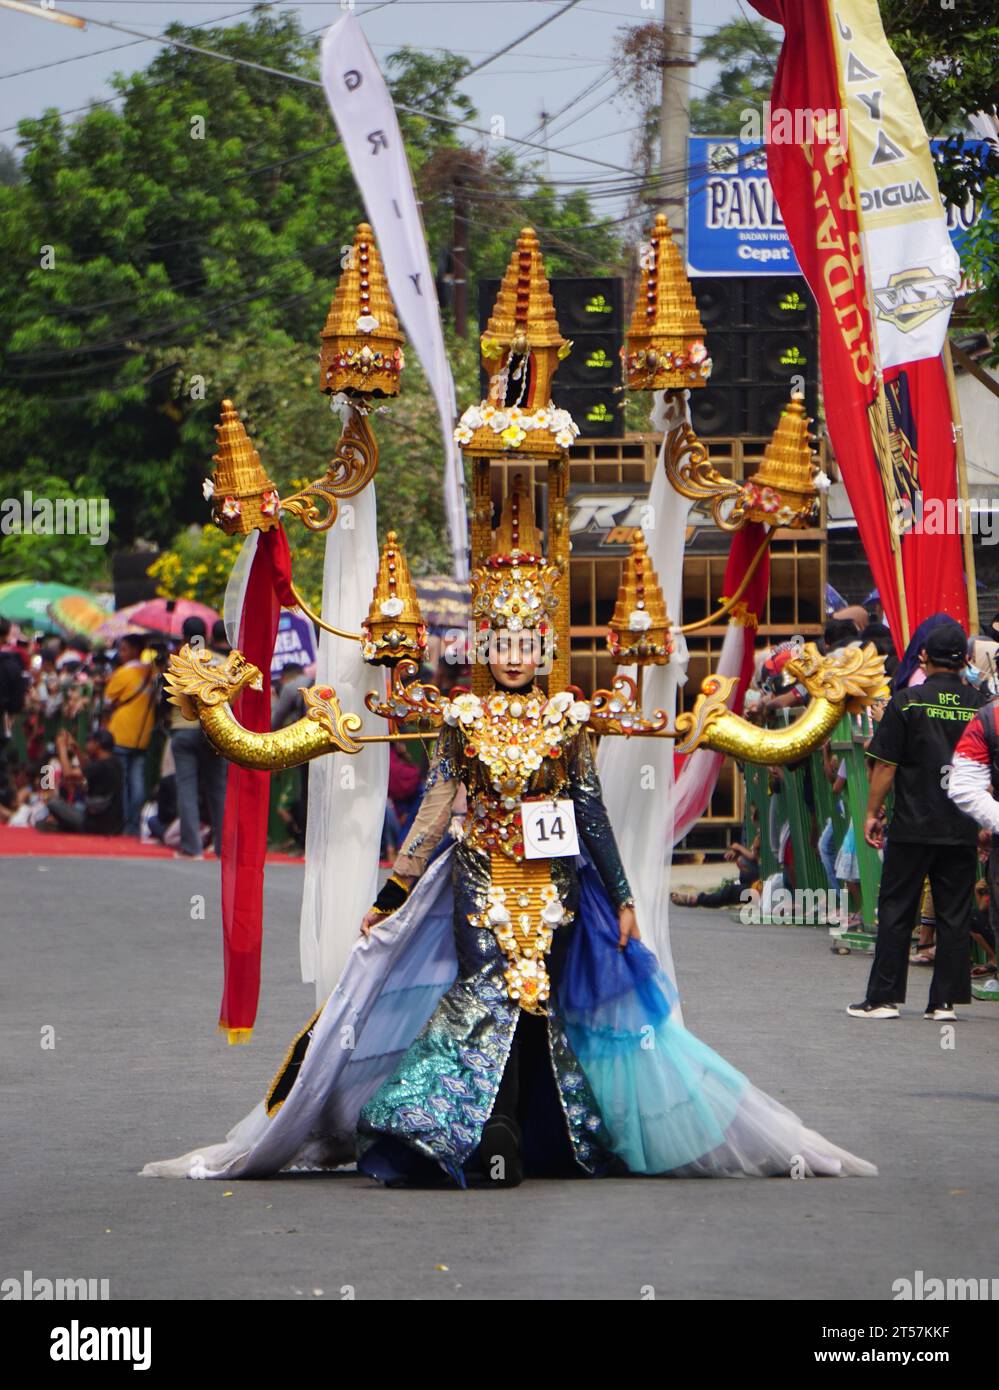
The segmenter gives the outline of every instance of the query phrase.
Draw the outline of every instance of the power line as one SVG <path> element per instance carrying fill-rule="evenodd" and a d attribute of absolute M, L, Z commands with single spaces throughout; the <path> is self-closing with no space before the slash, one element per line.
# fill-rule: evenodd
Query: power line
<path fill-rule="evenodd" d="M 320 81 L 301 74 L 289 72 L 232 55 L 221 53 L 175 39 L 167 35 L 157 35 L 152 41 L 221 61 L 314 88 L 321 89 L 322 85 Z M 436 123 L 467 130 L 493 139 L 493 132 L 470 122 L 440 115 L 398 103 L 397 109 Z M 625 166 L 570 153 L 568 157 L 596 166 L 627 173 Z M 513 136 L 504 136 L 504 141 L 550 153 L 561 153 L 545 145 Z M 88 17 L 88 22 L 119 32 L 135 36 L 138 32 L 113 22 Z M 462 80 L 487 64 L 481 63 L 457 80 Z M 577 6 L 581 0 L 569 0 L 572 7 Z M 387 3 L 403 3 L 407 0 L 387 0 Z M 567 6 L 563 7 L 554 18 L 565 12 Z M 537 32 L 539 26 L 535 26 L 529 33 Z M 508 45 L 501 52 L 510 51 Z M 149 36 L 138 34 L 143 39 Z"/>
<path fill-rule="evenodd" d="M 528 132 L 528 139 L 540 133 L 567 111 L 578 101 L 584 99 L 599 85 L 606 80 L 606 76 L 594 80 L 589 83 L 556 112 L 548 115 Z"/>
<path fill-rule="evenodd" d="M 288 73 L 243 59 L 235 59 L 230 55 L 221 54 L 162 35 L 157 37 L 155 41 L 226 61 L 233 61 L 240 65 L 294 80 L 313 87 L 320 87 L 320 83 L 299 74 Z M 50 360 L 53 356 L 75 356 L 84 353 L 96 353 L 112 351 L 122 346 L 122 338 L 118 338 L 99 344 L 80 345 L 70 348 L 43 353 L 21 354 L 12 357 L 12 361 L 26 361 L 43 356 Z M 570 0 L 555 13 L 547 16 L 543 21 L 487 57 L 472 70 L 480 70 L 565 13 L 578 5 L 579 0 Z M 300 152 L 283 160 L 242 173 L 236 177 L 252 176 L 312 155 L 339 142 L 335 140 L 308 151 Z M 185 319 L 153 330 L 149 330 L 141 336 L 146 339 L 172 334 L 180 330 L 190 330 L 190 321 Z M 228 309 L 259 296 L 249 295 L 223 305 L 197 306 L 201 313 L 214 316 L 223 314 Z M 448 120 L 422 111 L 414 112 L 430 120 L 444 120 L 446 124 L 465 125 L 469 123 Z M 129 33 L 136 32 L 117 25 L 103 21 L 95 21 L 103 26 Z M 416 110 L 402 105 L 400 109 L 411 111 Z M 470 71 L 463 74 L 462 78 L 471 75 Z M 286 259 L 298 261 L 299 256 Z M 277 267 L 271 266 L 269 273 Z M 611 169 L 619 167 L 608 165 Z"/>
<path fill-rule="evenodd" d="M 142 43 L 155 41 L 155 35 L 148 35 L 131 40 L 127 43 L 114 45 L 103 48 L 6 73 L 0 74 L 0 81 L 38 72 L 49 68 L 79 61 L 136 46 Z M 256 9 L 269 8 L 283 0 L 257 0 L 257 3 L 238 11 L 193 23 L 188 27 L 199 28 L 223 22 L 251 12 Z M 101 0 L 90 0 L 90 3 L 99 3 Z M 217 0 L 209 0 L 213 5 Z M 327 4 L 329 0 L 322 0 Z"/>

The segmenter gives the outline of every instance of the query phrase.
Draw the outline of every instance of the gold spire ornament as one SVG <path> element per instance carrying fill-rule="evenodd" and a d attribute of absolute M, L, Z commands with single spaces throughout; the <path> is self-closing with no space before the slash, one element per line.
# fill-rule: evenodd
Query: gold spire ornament
<path fill-rule="evenodd" d="M 393 666 L 404 659 L 421 661 L 427 649 L 427 630 L 423 621 L 407 561 L 396 532 L 390 530 L 382 550 L 375 590 L 366 620 L 362 624 L 362 656 L 368 664 Z"/>
<path fill-rule="evenodd" d="M 763 461 L 757 471 L 743 486 L 744 510 L 747 519 L 773 525 L 801 528 L 813 525 L 819 508 L 818 489 L 829 484 L 819 468 L 808 429 L 810 421 L 805 412 L 804 397 L 799 393 L 793 393 L 765 449 Z"/>
<path fill-rule="evenodd" d="M 254 529 L 265 531 L 277 526 L 280 503 L 277 489 L 268 476 L 240 418 L 231 400 L 222 401 L 221 420 L 215 427 L 218 451 L 213 457 L 216 468 L 211 479 L 205 479 L 204 492 L 206 499 L 212 501 L 212 521 L 227 534 L 247 534 Z"/>
<path fill-rule="evenodd" d="M 616 604 L 608 630 L 608 649 L 618 665 L 663 665 L 668 663 L 673 647 L 670 638 L 670 622 L 658 577 L 651 563 L 643 530 L 636 528 L 624 566 Z"/>
<path fill-rule="evenodd" d="M 397 395 L 404 363 L 403 338 L 371 227 L 362 222 L 357 229 L 321 335 L 320 391 L 333 397 L 344 423 L 340 441 L 324 475 L 281 501 L 282 509 L 301 520 L 312 531 L 329 531 L 339 514 L 339 501 L 360 494 L 377 473 L 378 447 L 367 418 L 372 399 Z M 324 625 L 303 603 L 302 610 Z"/>
<path fill-rule="evenodd" d="M 357 229 L 321 335 L 321 390 L 332 395 L 343 393 L 354 403 L 374 397 L 396 396 L 399 391 L 399 378 L 404 365 L 403 338 L 372 229 L 367 223 L 360 223 Z"/>
<path fill-rule="evenodd" d="M 641 249 L 641 280 L 630 326 L 622 353 L 626 386 L 632 390 L 656 390 L 705 387 L 713 366 L 704 344 L 705 332 L 681 258 L 665 215 L 658 214 L 649 240 Z"/>
<path fill-rule="evenodd" d="M 830 487 L 828 478 L 820 469 L 812 450 L 802 394 L 795 392 L 785 407 L 756 474 L 741 484 L 722 475 L 711 463 L 708 450 L 685 421 L 678 424 L 668 433 L 663 462 L 671 487 L 692 501 L 710 508 L 713 519 L 722 530 L 737 531 L 749 521 L 760 521 L 770 527 L 806 528 L 813 525 L 818 508 L 818 493 Z"/>
<path fill-rule="evenodd" d="M 482 361 L 490 376 L 488 399 L 465 410 L 455 431 L 455 438 L 467 456 L 490 458 L 514 451 L 544 458 L 558 458 L 570 447 L 579 432 L 568 411 L 556 408 L 551 401 L 551 383 L 559 361 L 568 355 L 573 345 L 560 332 L 537 234 L 527 226 L 521 232 L 498 291 L 493 310 L 480 341 Z"/>
<path fill-rule="evenodd" d="M 487 661 L 492 631 L 502 630 L 512 633 L 532 631 L 537 633 L 546 655 L 554 656 L 557 644 L 554 618 L 559 599 L 558 587 L 563 571 L 560 565 L 547 563 L 542 552 L 541 537 L 535 522 L 533 505 L 522 474 L 516 474 L 505 500 L 499 525 L 494 534 L 492 552 L 485 561 L 474 569 L 470 578 L 472 619 L 475 627 L 476 654 L 481 663 Z"/>

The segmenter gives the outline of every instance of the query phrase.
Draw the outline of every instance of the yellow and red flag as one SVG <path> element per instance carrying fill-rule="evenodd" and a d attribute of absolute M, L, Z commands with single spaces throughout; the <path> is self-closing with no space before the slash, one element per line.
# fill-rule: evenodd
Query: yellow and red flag
<path fill-rule="evenodd" d="M 773 89 L 767 135 L 769 174 L 792 245 L 819 306 L 821 370 L 829 435 L 888 620 L 900 649 L 922 618 L 942 609 L 967 624 L 967 596 L 960 527 L 968 521 L 958 510 L 955 438 L 942 350 L 960 278 L 959 261 L 950 241 L 927 136 L 903 70 L 885 37 L 877 0 L 750 0 L 762 15 L 783 25 L 785 37 Z"/>

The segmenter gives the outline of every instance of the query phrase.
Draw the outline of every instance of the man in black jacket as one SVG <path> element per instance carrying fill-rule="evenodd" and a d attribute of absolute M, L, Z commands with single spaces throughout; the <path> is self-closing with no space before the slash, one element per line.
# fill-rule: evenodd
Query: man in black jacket
<path fill-rule="evenodd" d="M 84 793 L 82 802 L 71 802 L 67 796 L 58 795 L 47 802 L 48 818 L 40 828 L 97 835 L 118 835 L 122 832 L 124 817 L 124 775 L 120 764 L 114 755 L 114 740 L 109 730 L 99 729 L 90 734 L 86 742 L 86 761 L 81 758 L 75 741 L 65 729 L 56 735 L 56 750 L 62 770 L 65 789 Z"/>
<path fill-rule="evenodd" d="M 864 838 L 877 849 L 884 841 L 879 814 L 888 792 L 894 788 L 894 807 L 887 834 L 879 899 L 876 948 L 865 1000 L 846 1009 L 852 1017 L 883 1019 L 899 1017 L 899 1005 L 905 1000 L 909 949 L 924 880 L 928 873 L 936 915 L 936 945 L 933 974 L 925 1017 L 937 1020 L 955 1019 L 954 1004 L 970 1001 L 970 928 L 977 863 L 978 825 L 948 797 L 947 786 L 955 746 L 975 713 L 990 697 L 962 680 L 968 640 L 961 625 L 951 620 L 931 629 L 920 657 L 928 676 L 923 684 L 897 691 L 889 703 L 867 751 L 873 760 Z"/>

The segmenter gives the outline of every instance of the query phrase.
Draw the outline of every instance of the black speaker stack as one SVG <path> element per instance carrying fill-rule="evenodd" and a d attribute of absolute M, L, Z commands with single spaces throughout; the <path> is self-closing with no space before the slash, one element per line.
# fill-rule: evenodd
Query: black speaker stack
<path fill-rule="evenodd" d="M 158 551 L 119 551 L 112 554 L 112 576 L 116 610 L 155 598 L 157 593 L 157 581 L 147 574 L 149 565 L 157 558 Z"/>
<path fill-rule="evenodd" d="M 809 416 L 817 415 L 818 341 L 816 306 L 804 278 L 794 276 L 749 276 L 741 277 L 696 277 L 691 282 L 705 330 L 707 347 L 714 365 L 708 386 L 691 391 L 691 419 L 698 436 L 770 436 L 793 389 L 802 387 Z M 553 402 L 571 413 L 582 437 L 618 437 L 624 434 L 621 350 L 625 334 L 623 282 L 620 278 L 556 277 L 549 282 L 562 336 L 574 341 L 570 355 L 560 364 L 553 385 Z M 479 280 L 479 326 L 483 334 L 501 282 L 497 279 Z M 482 399 L 488 392 L 488 374 L 481 370 Z"/>
<path fill-rule="evenodd" d="M 807 413 L 814 418 L 817 412 L 818 344 L 816 306 L 804 278 L 787 276 L 693 277 L 691 284 L 705 330 L 705 341 L 714 365 L 708 387 L 691 391 L 691 420 L 698 436 L 771 435 L 794 387 L 803 388 Z"/>

